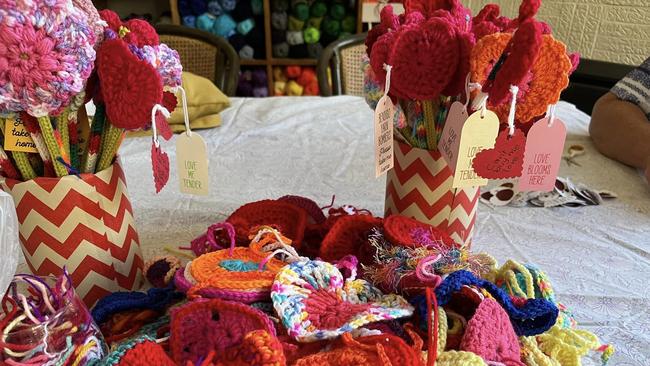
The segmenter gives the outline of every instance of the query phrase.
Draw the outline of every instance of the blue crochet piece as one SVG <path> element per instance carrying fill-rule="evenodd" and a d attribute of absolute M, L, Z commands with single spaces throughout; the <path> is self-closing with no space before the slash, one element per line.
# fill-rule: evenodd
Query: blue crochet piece
<path fill-rule="evenodd" d="M 98 301 L 91 312 L 93 319 L 99 324 L 103 323 L 113 314 L 123 311 L 135 309 L 149 309 L 157 311 L 163 310 L 170 304 L 178 300 L 183 298 L 183 294 L 176 291 L 171 283 L 169 287 L 163 288 L 151 288 L 146 293 L 142 292 L 116 292 L 106 296 Z"/>
<path fill-rule="evenodd" d="M 465 270 L 461 270 L 452 273 L 436 288 L 435 292 L 439 306 L 445 306 L 451 299 L 451 295 L 456 292 L 460 291 L 462 287 L 466 285 L 479 287 L 487 290 L 504 309 L 508 315 L 515 331 L 518 336 L 534 336 L 545 332 L 555 324 L 558 318 L 558 314 L 559 310 L 555 304 L 544 299 L 528 299 L 523 307 L 518 307 L 514 305 L 509 295 L 491 282 L 476 277 L 470 272 Z M 411 302 L 416 308 L 421 318 L 426 319 L 426 298 L 422 295 L 413 298 Z"/>
<path fill-rule="evenodd" d="M 259 270 L 259 264 L 255 262 L 251 261 L 244 261 L 237 259 L 228 259 L 222 260 L 219 264 L 219 266 L 231 272 L 251 272 Z"/>

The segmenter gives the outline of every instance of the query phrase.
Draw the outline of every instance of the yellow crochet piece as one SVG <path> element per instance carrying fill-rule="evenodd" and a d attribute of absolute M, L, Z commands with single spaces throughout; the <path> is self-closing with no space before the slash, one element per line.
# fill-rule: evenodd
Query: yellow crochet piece
<path fill-rule="evenodd" d="M 471 352 L 457 351 L 448 351 L 448 352 L 441 353 L 436 361 L 436 365 L 443 366 L 485 366 L 487 365 L 483 359 L 479 356 Z"/>
<path fill-rule="evenodd" d="M 533 277 L 526 267 L 516 261 L 508 260 L 502 267 L 495 272 L 490 280 L 491 282 L 496 283 L 502 282 L 506 284 L 509 294 L 519 297 L 524 297 L 530 299 L 536 298 L 535 297 L 533 282 Z M 525 283 L 525 290 L 520 287 L 517 275 L 518 273 L 522 276 Z"/>
<path fill-rule="evenodd" d="M 589 351 L 599 349 L 600 343 L 596 335 L 588 331 L 584 330 L 562 328 L 556 324 L 548 331 L 536 337 L 525 340 L 526 350 L 531 354 L 539 354 L 540 351 L 556 363 L 541 363 L 533 364 L 543 366 L 547 365 L 578 366 L 582 366 L 581 360 Z M 536 361 L 543 360 L 539 356 Z M 539 352 L 535 351 L 537 347 Z"/>
<path fill-rule="evenodd" d="M 539 348 L 536 339 L 533 337 L 521 337 L 519 338 L 522 355 L 522 361 L 528 366 L 561 366 L 558 361 L 551 358 L 542 352 Z"/>

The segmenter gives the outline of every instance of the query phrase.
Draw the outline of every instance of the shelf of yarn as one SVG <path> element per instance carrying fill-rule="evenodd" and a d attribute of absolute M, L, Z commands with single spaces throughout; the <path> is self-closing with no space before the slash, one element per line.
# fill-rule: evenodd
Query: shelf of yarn
<path fill-rule="evenodd" d="M 242 97 L 265 97 L 269 96 L 269 81 L 266 68 L 262 67 L 245 67 L 240 73 L 236 93 L 237 96 Z"/>

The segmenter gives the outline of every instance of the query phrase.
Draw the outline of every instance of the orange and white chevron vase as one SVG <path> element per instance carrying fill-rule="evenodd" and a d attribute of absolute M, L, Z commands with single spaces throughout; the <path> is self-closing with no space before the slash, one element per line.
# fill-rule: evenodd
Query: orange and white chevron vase
<path fill-rule="evenodd" d="M 394 140 L 394 168 L 387 173 L 385 205 L 385 215 L 400 214 L 434 226 L 445 231 L 459 244 L 470 245 L 472 238 L 477 211 L 479 192 L 478 187 L 460 188 L 452 188 L 453 176 L 450 169 L 438 151 L 430 151 L 412 147 L 404 143 Z"/>
<path fill-rule="evenodd" d="M 65 265 L 70 274 L 77 292 L 90 308 L 99 298 L 116 291 L 133 290 L 141 286 L 143 261 L 138 235 L 134 223 L 132 208 L 129 200 L 124 174 L 118 161 L 110 167 L 96 174 L 71 175 L 60 178 L 47 178 L 41 177 L 25 182 L 20 182 L 8 179 L 0 180 L 0 187 L 12 196 L 16 206 L 23 252 L 27 263 L 33 273 L 39 275 L 59 275 Z"/>

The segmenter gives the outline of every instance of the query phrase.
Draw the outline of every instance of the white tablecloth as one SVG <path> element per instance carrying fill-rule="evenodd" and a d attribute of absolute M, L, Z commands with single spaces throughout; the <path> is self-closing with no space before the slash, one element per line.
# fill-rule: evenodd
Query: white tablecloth
<path fill-rule="evenodd" d="M 378 216 L 383 213 L 385 180 L 374 178 L 372 113 L 360 97 L 282 97 L 261 99 L 233 99 L 231 108 L 223 112 L 223 125 L 219 128 L 199 132 L 207 140 L 210 157 L 210 197 L 195 197 L 179 193 L 173 141 L 163 143 L 163 148 L 171 155 L 172 175 L 167 187 L 158 195 L 154 194 L 150 164 L 150 138 L 136 138 L 125 141 L 121 151 L 145 258 L 161 252 L 164 245 L 179 246 L 203 232 L 209 224 L 225 219 L 230 212 L 247 202 L 289 194 L 304 195 L 326 205 L 335 193 L 337 204 L 349 204 L 369 209 Z M 603 342 L 613 343 L 618 350 L 610 365 L 650 365 L 650 190 L 635 170 L 608 159 L 596 152 L 588 136 L 589 117 L 569 104 L 561 103 L 556 114 L 566 122 L 569 133 L 567 144 L 580 143 L 586 147 L 587 155 L 580 158 L 581 167 L 562 166 L 560 175 L 596 188 L 614 190 L 620 197 L 601 206 L 578 208 L 490 208 L 481 204 L 473 250 L 490 252 L 501 262 L 509 258 L 537 264 L 550 276 L 560 300 L 573 310 L 580 325 L 597 333 Z"/>

